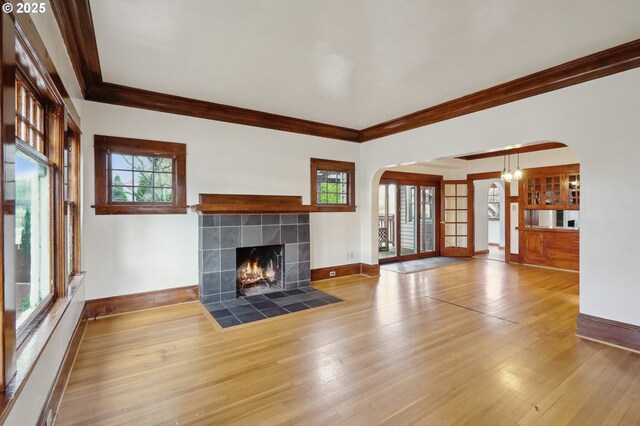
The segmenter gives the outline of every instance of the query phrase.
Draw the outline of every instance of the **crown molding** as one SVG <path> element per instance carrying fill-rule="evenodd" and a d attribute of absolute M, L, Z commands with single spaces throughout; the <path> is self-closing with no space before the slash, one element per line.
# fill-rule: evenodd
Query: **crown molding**
<path fill-rule="evenodd" d="M 216 103 L 145 90 L 103 82 L 89 0 L 50 0 L 51 5 L 85 98 L 94 101 L 258 127 L 355 142 L 365 142 L 476 112 L 635 68 L 640 67 L 640 39 L 636 40 L 480 91 L 360 130 Z"/>
<path fill-rule="evenodd" d="M 613 74 L 629 70 L 640 66 L 640 39 L 590 55 L 477 92 L 428 108 L 361 130 L 361 141 L 364 142 L 421 127 L 464 115 L 542 94 Z"/>
<path fill-rule="evenodd" d="M 508 149 L 461 156 L 455 158 L 460 159 L 468 161 L 501 156 L 521 154 L 526 153 L 568 147 L 564 143 L 556 142 L 546 142 L 537 144 Z"/>
<path fill-rule="evenodd" d="M 104 82 L 102 76 L 89 0 L 50 0 L 53 12 L 67 49 L 85 99 L 92 101 L 169 113 L 289 132 L 354 142 L 360 142 L 359 130 L 344 127 L 222 104 L 204 101 Z"/>

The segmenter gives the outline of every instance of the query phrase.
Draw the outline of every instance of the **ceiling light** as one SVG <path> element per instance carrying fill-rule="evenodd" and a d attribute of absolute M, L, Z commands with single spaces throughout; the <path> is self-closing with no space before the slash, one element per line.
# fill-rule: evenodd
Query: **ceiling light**
<path fill-rule="evenodd" d="M 516 180 L 520 180 L 523 176 L 523 173 L 519 165 L 519 152 L 517 155 L 517 167 L 515 172 L 514 173 L 514 177 Z"/>

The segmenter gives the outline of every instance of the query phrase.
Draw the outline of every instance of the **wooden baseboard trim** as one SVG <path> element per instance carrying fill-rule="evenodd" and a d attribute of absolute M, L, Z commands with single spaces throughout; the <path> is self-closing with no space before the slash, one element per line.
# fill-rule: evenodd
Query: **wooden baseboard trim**
<path fill-rule="evenodd" d="M 352 264 L 348 264 L 328 267 L 313 269 L 311 271 L 311 282 L 316 281 L 353 275 L 357 275 L 361 273 L 361 263 L 354 263 Z M 335 272 L 335 275 L 331 275 L 332 272 Z"/>
<path fill-rule="evenodd" d="M 371 265 L 363 263 L 355 263 L 353 264 L 349 264 L 313 269 L 311 271 L 311 280 L 312 282 L 326 279 L 342 277 L 361 274 L 367 276 L 380 276 L 380 268 L 379 264 Z M 331 272 L 335 272 L 335 275 L 331 275 Z"/>
<path fill-rule="evenodd" d="M 487 254 L 491 252 L 490 251 L 489 249 L 485 249 L 485 250 L 474 251 L 474 256 L 477 255 L 483 254 Z"/>
<path fill-rule="evenodd" d="M 577 318 L 577 335 L 591 340 L 595 340 L 603 343 L 636 351 L 640 351 L 640 326 L 633 325 L 580 313 Z"/>
<path fill-rule="evenodd" d="M 361 265 L 361 274 L 367 276 L 379 276 L 380 274 L 380 266 L 381 265 L 377 264 L 372 265 L 363 263 Z"/>
<path fill-rule="evenodd" d="M 94 319 L 100 316 L 112 315 L 145 309 L 163 306 L 194 301 L 198 300 L 198 285 L 188 286 L 147 292 L 96 299 L 86 301 L 84 312 L 84 317 L 90 319 Z"/>
<path fill-rule="evenodd" d="M 86 327 L 87 319 L 81 318 L 77 325 L 71 338 L 61 365 L 57 373 L 56 378 L 47 398 L 47 402 L 42 409 L 37 425 L 55 424 L 63 393 L 65 389 L 83 337 Z M 49 412 L 51 412 L 51 423 L 47 423 Z"/>

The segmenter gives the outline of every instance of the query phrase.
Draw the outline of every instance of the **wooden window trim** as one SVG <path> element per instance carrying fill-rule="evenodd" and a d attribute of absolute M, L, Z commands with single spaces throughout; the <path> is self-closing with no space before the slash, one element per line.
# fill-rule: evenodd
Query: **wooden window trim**
<path fill-rule="evenodd" d="M 95 211 L 97 215 L 112 214 L 186 214 L 187 210 L 186 197 L 186 144 L 99 135 L 94 136 L 95 177 Z M 174 175 L 173 184 L 173 201 L 169 203 L 114 203 L 110 201 L 109 196 L 111 185 L 109 181 L 108 156 L 112 152 L 116 152 L 130 155 L 169 156 L 173 158 Z"/>
<path fill-rule="evenodd" d="M 65 143 L 65 149 L 71 147 L 71 154 L 68 159 L 68 201 L 69 207 L 74 213 L 72 244 L 73 246 L 73 256 L 72 269 L 67 278 L 69 284 L 77 274 L 81 274 L 81 234 L 80 219 L 81 215 L 80 206 L 81 202 L 80 189 L 80 184 L 81 132 L 79 127 L 72 117 L 68 115 L 67 118 L 68 128 Z M 65 208 L 65 214 L 67 213 Z"/>
<path fill-rule="evenodd" d="M 310 163 L 311 202 L 312 207 L 312 211 L 325 212 L 356 212 L 355 197 L 355 176 L 356 170 L 354 162 L 349 162 L 325 159 L 311 158 Z M 317 174 L 318 170 L 334 171 L 339 172 L 343 172 L 347 174 L 347 204 L 319 204 L 317 197 Z"/>

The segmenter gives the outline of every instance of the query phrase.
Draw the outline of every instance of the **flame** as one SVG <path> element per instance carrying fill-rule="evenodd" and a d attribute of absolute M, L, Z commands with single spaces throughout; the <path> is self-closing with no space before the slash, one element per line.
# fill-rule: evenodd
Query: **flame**
<path fill-rule="evenodd" d="M 247 285 L 266 280 L 268 284 L 275 281 L 276 273 L 272 260 L 270 260 L 268 265 L 264 269 L 260 267 L 258 261 L 245 261 L 237 270 L 237 276 L 238 280 L 243 287 Z"/>

